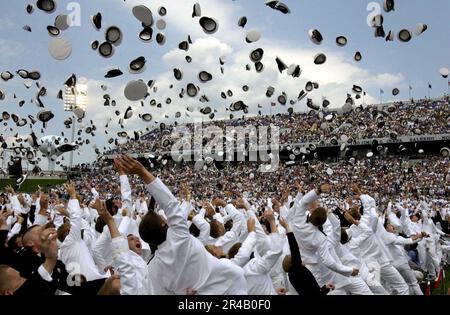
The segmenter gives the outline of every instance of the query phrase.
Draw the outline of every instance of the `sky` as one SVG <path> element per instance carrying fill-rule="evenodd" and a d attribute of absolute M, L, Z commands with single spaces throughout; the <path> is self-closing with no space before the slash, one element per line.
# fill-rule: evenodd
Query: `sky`
<path fill-rule="evenodd" d="M 229 112 L 224 110 L 233 102 L 243 100 L 249 107 L 249 115 L 257 115 L 259 103 L 264 114 L 286 113 L 289 105 L 270 106 L 283 91 L 290 99 L 295 99 L 308 81 L 317 81 L 321 87 L 307 96 L 319 103 L 325 96 L 331 103 L 331 107 L 338 108 L 343 105 L 354 84 L 361 86 L 368 93 L 364 100 L 368 104 L 380 102 L 380 89 L 384 90 L 383 101 L 408 99 L 409 86 L 413 87 L 412 96 L 416 98 L 428 96 L 437 97 L 447 92 L 448 82 L 438 73 L 441 67 L 450 67 L 450 26 L 448 15 L 450 4 L 449 0 L 397 0 L 395 12 L 383 13 L 385 30 L 397 32 L 404 28 L 414 31 L 418 23 L 428 24 L 428 30 L 407 43 L 398 41 L 390 42 L 374 37 L 374 29 L 368 25 L 367 19 L 383 1 L 347 0 L 284 0 L 291 10 L 291 14 L 284 14 L 265 5 L 265 0 L 153 0 L 149 1 L 135 0 L 57 1 L 57 10 L 50 15 L 36 8 L 32 14 L 25 12 L 26 5 L 37 1 L 0 1 L 0 71 L 14 72 L 19 69 L 38 70 L 42 73 L 40 84 L 48 89 L 48 95 L 41 99 L 46 107 L 56 114 L 42 134 L 42 123 L 18 128 L 11 120 L 1 127 L 1 134 L 6 138 L 28 135 L 33 129 L 38 137 L 63 134 L 70 139 L 71 132 L 62 122 L 72 114 L 63 111 L 63 102 L 55 97 L 72 73 L 88 80 L 88 103 L 85 120 L 76 127 L 83 129 L 92 121 L 97 128 L 94 138 L 84 133 L 81 138 L 90 140 L 89 145 L 84 145 L 75 153 L 75 163 L 91 162 L 97 158 L 93 148 L 109 149 L 108 139 L 116 136 L 120 128 L 118 121 L 128 106 L 133 107 L 133 117 L 124 123 L 124 131 L 151 129 L 162 121 L 173 122 L 176 111 L 182 113 L 179 124 L 201 119 L 200 108 L 207 106 L 217 110 L 216 119 L 228 117 Z M 29 89 L 25 88 L 23 79 L 16 75 L 11 81 L 0 81 L 0 89 L 6 96 L 0 103 L 0 111 L 14 112 L 25 119 L 29 114 L 34 115 L 40 110 L 31 100 L 35 98 L 37 91 L 35 84 Z M 72 55 L 64 61 L 58 61 L 49 56 L 48 47 L 53 38 L 48 35 L 46 27 L 52 25 L 57 14 L 73 14 L 79 18 L 80 25 L 71 27 L 59 35 L 72 43 Z M 167 39 L 164 45 L 158 45 L 154 39 L 151 43 L 140 42 L 138 35 L 142 28 L 141 23 L 133 16 L 132 7 L 143 4 L 152 10 L 154 20 L 163 19 L 167 25 L 163 32 Z M 104 58 L 90 48 L 94 39 L 103 42 L 105 29 L 110 26 L 117 26 L 123 31 L 123 40 L 111 58 Z M 142 107 L 140 102 L 131 102 L 124 97 L 124 88 L 129 81 L 141 79 L 145 81 L 155 80 L 156 92 L 152 91 Z M 192 6 L 197 2 L 201 5 L 202 15 L 217 19 L 220 27 L 215 34 L 209 35 L 203 32 L 198 17 L 192 18 Z M 264 72 L 246 71 L 250 52 L 257 48 L 264 48 Z M 209 103 L 200 103 L 198 98 L 178 97 L 180 90 L 191 82 L 200 87 L 199 95 L 208 95 Z M 275 57 L 281 58 L 287 65 L 298 64 L 302 70 L 301 76 L 296 78 L 278 72 Z M 127 69 L 130 61 L 142 55 L 147 59 L 146 70 L 139 74 L 130 74 Z M 315 45 L 308 37 L 309 29 L 318 29 L 325 39 L 321 45 Z M 262 35 L 259 41 L 249 44 L 245 42 L 246 32 L 257 29 Z M 91 16 L 98 12 L 103 14 L 103 28 L 98 32 L 91 22 Z M 213 74 L 213 80 L 207 83 L 200 83 L 197 76 L 203 69 Z M 107 71 L 119 67 L 125 75 L 111 79 L 103 78 Z M 103 107 L 103 96 L 107 92 L 117 103 L 117 107 Z M 187 39 L 189 34 L 193 42 L 188 52 L 178 50 L 178 44 Z M 316 66 L 313 61 L 317 53 L 327 54 L 327 63 Z M 335 38 L 342 35 L 349 39 L 345 48 L 335 45 Z M 151 112 L 154 121 L 144 124 L 137 115 Z M 173 68 L 182 69 L 184 76 L 182 81 L 174 80 Z M 295 111 L 307 110 L 306 98 L 293 106 Z M 265 93 L 268 85 L 276 88 L 273 98 L 266 98 Z M 246 15 L 248 22 L 244 29 L 238 26 L 238 19 Z M 224 100 L 219 95 L 231 89 L 235 95 Z M 225 57 L 224 74 L 220 72 L 219 57 Z M 163 5 L 167 10 L 167 16 L 159 17 L 158 10 Z M 162 104 L 161 108 L 150 107 L 151 98 Z M 363 58 L 357 63 L 353 58 L 356 51 L 360 51 Z M 397 87 L 401 93 L 395 98 L 390 91 Z M 196 110 L 187 117 L 186 109 L 189 105 Z M 193 58 L 192 64 L 185 63 L 186 54 Z M 26 24 L 33 28 L 31 33 L 22 29 Z M 17 105 L 22 98 L 26 102 L 22 108 Z M 243 85 L 249 85 L 249 92 L 242 91 Z M 63 164 L 68 164 L 69 156 L 65 154 Z M 108 88 L 106 92 L 101 89 L 102 84 Z M 120 117 L 115 115 L 115 110 L 120 110 Z M 170 96 L 172 104 L 165 104 Z M 433 86 L 428 92 L 428 82 Z M 154 38 L 158 31 L 154 26 Z"/>

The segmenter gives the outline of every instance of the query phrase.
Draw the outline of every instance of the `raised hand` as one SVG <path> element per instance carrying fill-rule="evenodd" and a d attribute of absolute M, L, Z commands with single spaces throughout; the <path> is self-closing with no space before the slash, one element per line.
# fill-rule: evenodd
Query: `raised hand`
<path fill-rule="evenodd" d="M 286 288 L 278 288 L 276 289 L 277 295 L 286 295 L 287 291 Z"/>
<path fill-rule="evenodd" d="M 235 207 L 239 209 L 244 209 L 248 211 L 248 208 L 246 204 L 242 198 L 238 198 L 234 203 Z"/>
<path fill-rule="evenodd" d="M 286 203 L 291 192 L 289 186 L 284 192 L 281 198 L 281 203 L 284 203 L 282 204 Z"/>
<path fill-rule="evenodd" d="M 189 190 L 186 184 L 182 184 L 180 188 L 180 196 L 181 198 L 186 200 L 189 201 L 190 199 L 190 195 L 191 195 Z"/>
<path fill-rule="evenodd" d="M 282 218 L 280 216 L 279 221 L 280 225 L 287 231 L 290 231 L 290 227 L 288 223 Z"/>
<path fill-rule="evenodd" d="M 188 221 L 192 221 L 195 216 L 197 215 L 195 211 L 193 210 L 189 213 L 188 217 Z"/>
<path fill-rule="evenodd" d="M 11 185 L 6 185 L 4 189 L 7 194 L 10 194 L 15 195 L 15 192 Z"/>
<path fill-rule="evenodd" d="M 271 223 L 276 221 L 275 220 L 274 212 L 270 210 L 266 210 L 263 215 L 266 220 Z"/>
<path fill-rule="evenodd" d="M 56 229 L 52 228 L 43 230 L 40 236 L 41 243 L 40 246 L 40 250 L 44 255 L 46 259 L 44 263 L 44 269 L 51 274 L 56 264 L 58 252 L 58 248 L 56 240 L 57 238 L 57 234 Z"/>
<path fill-rule="evenodd" d="M 361 195 L 361 190 L 358 184 L 357 183 L 353 183 L 351 186 L 351 188 L 354 194 L 358 197 Z"/>
<path fill-rule="evenodd" d="M 118 167 L 126 173 L 132 175 L 137 175 L 139 176 L 145 172 L 145 168 L 144 167 L 141 163 L 134 159 L 128 156 L 124 155 L 119 158 L 116 158 L 114 162 L 116 163 L 114 164 L 119 166 Z"/>
<path fill-rule="evenodd" d="M 216 213 L 214 208 L 211 206 L 209 202 L 205 201 L 202 204 L 203 210 L 204 208 L 206 212 L 206 216 L 211 219 L 212 219 L 215 214 Z"/>
<path fill-rule="evenodd" d="M 65 188 L 67 193 L 70 197 L 70 199 L 76 199 L 76 191 L 75 186 L 74 184 L 69 182 L 64 185 L 64 189 Z"/>
<path fill-rule="evenodd" d="M 149 172 L 148 172 L 142 164 L 136 160 L 128 156 L 124 155 L 117 159 L 117 160 L 125 174 L 133 175 L 137 175 L 147 184 L 148 184 L 152 183 L 155 179 L 155 177 Z"/>
<path fill-rule="evenodd" d="M 42 211 L 46 211 L 48 209 L 49 201 L 48 195 L 44 194 L 42 194 L 40 198 L 40 208 Z"/>
<path fill-rule="evenodd" d="M 101 219 L 106 223 L 113 221 L 113 217 L 111 215 L 107 210 L 104 202 L 97 198 L 93 205 L 92 206 L 98 213 Z"/>
<path fill-rule="evenodd" d="M 115 158 L 114 161 L 114 166 L 115 170 L 120 174 L 118 175 L 126 175 L 126 174 L 120 161 L 118 158 Z"/>
<path fill-rule="evenodd" d="M 304 193 L 304 189 L 301 185 L 299 181 L 296 181 L 295 184 L 294 184 L 298 192 L 303 193 Z"/>
<path fill-rule="evenodd" d="M 226 207 L 227 203 L 223 200 L 219 198 L 215 198 L 212 202 L 213 206 L 217 206 Z"/>

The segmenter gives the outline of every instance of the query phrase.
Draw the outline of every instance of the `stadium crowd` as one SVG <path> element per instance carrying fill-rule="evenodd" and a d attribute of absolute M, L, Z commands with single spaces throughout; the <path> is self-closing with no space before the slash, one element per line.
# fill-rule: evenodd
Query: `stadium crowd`
<path fill-rule="evenodd" d="M 449 97 L 447 96 L 441 99 L 433 100 L 424 99 L 412 102 L 400 102 L 389 105 L 377 105 L 359 106 L 348 112 L 337 112 L 329 111 L 325 108 L 321 111 L 312 110 L 306 113 L 278 114 L 280 115 L 248 117 L 244 119 L 218 120 L 203 123 L 204 128 L 211 126 L 220 127 L 225 133 L 227 127 L 250 126 L 256 127 L 274 125 L 280 128 L 280 144 L 313 143 L 328 143 L 345 135 L 347 143 L 351 144 L 357 139 L 393 138 L 408 136 L 446 134 L 450 133 L 450 108 Z M 108 152 L 108 154 L 125 153 L 135 153 L 150 152 L 158 154 L 170 150 L 170 145 L 186 131 L 194 134 L 194 124 L 180 125 L 167 125 L 162 123 L 160 128 L 153 130 L 141 137 L 140 141 L 130 141 L 119 146 Z"/>

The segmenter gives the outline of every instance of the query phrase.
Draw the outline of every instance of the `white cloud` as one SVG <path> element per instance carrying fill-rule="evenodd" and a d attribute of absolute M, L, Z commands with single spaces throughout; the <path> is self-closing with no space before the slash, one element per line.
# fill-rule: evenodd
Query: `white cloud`
<path fill-rule="evenodd" d="M 0 39 L 0 56 L 5 59 L 14 57 L 16 58 L 21 55 L 25 52 L 25 47 L 20 43 L 15 41 L 4 39 Z"/>
<path fill-rule="evenodd" d="M 10 18 L 6 17 L 2 17 L 0 20 L 0 29 L 3 30 L 10 30 L 14 28 L 15 26 L 15 25 L 14 21 Z"/>

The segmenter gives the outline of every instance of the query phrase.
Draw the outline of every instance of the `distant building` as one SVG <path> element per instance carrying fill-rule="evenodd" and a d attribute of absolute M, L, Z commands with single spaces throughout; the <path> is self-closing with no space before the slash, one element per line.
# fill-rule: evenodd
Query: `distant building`
<path fill-rule="evenodd" d="M 74 108 L 79 107 L 83 109 L 86 109 L 87 101 L 87 92 L 88 88 L 87 85 L 83 84 L 77 84 L 75 88 L 70 87 L 66 87 L 64 93 L 64 110 L 67 111 L 72 111 Z"/>

